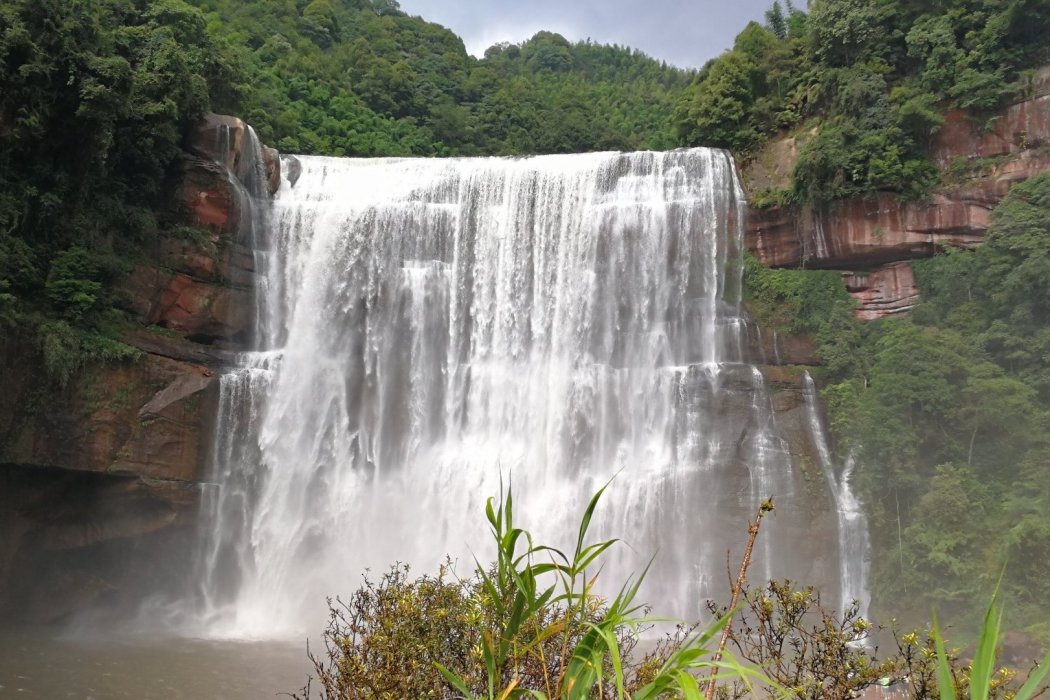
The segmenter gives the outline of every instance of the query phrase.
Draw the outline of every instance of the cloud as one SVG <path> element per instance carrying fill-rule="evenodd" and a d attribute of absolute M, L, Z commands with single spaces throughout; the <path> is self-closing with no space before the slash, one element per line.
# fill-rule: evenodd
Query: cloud
<path fill-rule="evenodd" d="M 591 39 L 599 43 L 626 45 L 673 64 L 685 67 L 698 67 L 731 46 L 734 37 L 752 20 L 760 20 L 773 0 L 736 0 L 731 3 L 715 0 L 523 0 L 517 3 L 501 0 L 401 0 L 402 10 L 447 27 L 462 37 L 469 53 L 479 56 L 491 45 L 500 41 L 521 42 L 541 30 L 555 31 L 572 40 Z"/>

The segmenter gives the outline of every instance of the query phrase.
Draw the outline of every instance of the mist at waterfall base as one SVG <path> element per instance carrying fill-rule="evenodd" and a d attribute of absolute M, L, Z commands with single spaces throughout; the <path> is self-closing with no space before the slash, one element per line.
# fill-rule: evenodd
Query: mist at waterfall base
<path fill-rule="evenodd" d="M 775 495 L 779 510 L 760 536 L 749 577 L 754 581 L 785 577 L 822 586 L 828 600 L 866 599 L 863 570 L 867 542 L 842 533 L 866 527 L 843 476 L 820 453 L 828 491 L 816 496 L 793 460 L 753 349 L 759 329 L 748 323 L 739 306 L 745 202 L 731 158 L 722 151 L 696 149 L 661 153 L 611 153 L 523 158 L 363 160 L 305 157 L 295 187 L 285 181 L 257 239 L 258 351 L 244 355 L 241 368 L 223 375 L 211 477 L 205 490 L 193 594 L 178 605 L 171 625 L 190 635 L 224 638 L 280 638 L 317 632 L 324 622 L 326 597 L 352 593 L 365 570 L 379 573 L 395 562 L 409 562 L 417 573 L 435 570 L 449 553 L 463 577 L 490 555 L 483 516 L 485 500 L 513 483 L 517 517 L 541 542 L 569 548 L 581 511 L 592 494 L 612 478 L 595 520 L 594 538 L 622 537 L 599 576 L 599 587 L 612 592 L 656 555 L 640 596 L 660 614 L 693 621 L 703 616 L 707 599 L 727 599 L 726 550 L 741 556 L 747 524 L 763 498 Z M 812 443 L 826 445 L 809 390 L 807 408 Z"/>

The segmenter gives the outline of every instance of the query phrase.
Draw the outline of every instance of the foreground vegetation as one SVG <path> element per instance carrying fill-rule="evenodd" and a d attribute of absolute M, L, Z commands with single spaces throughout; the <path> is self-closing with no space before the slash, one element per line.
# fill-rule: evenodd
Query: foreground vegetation
<path fill-rule="evenodd" d="M 582 515 L 572 555 L 534 541 L 529 533 L 515 526 L 511 489 L 498 505 L 490 498 L 485 511 L 497 557 L 491 565 L 479 564 L 470 578 L 457 580 L 446 566 L 435 576 L 409 580 L 406 567 L 396 566 L 376 583 L 367 580 L 348 602 L 331 604 L 331 620 L 324 634 L 326 653 L 313 659 L 323 698 L 466 698 L 470 699 L 631 697 L 637 700 L 671 696 L 700 697 L 699 673 L 714 670 L 710 683 L 731 679 L 746 688 L 773 684 L 761 674 L 736 662 L 731 655 L 714 655 L 710 642 L 728 621 L 728 614 L 703 631 L 688 630 L 635 662 L 630 658 L 648 610 L 634 600 L 646 572 L 624 584 L 612 600 L 601 598 L 594 589 L 604 555 L 617 541 L 587 542 L 588 529 L 604 488 L 593 497 Z M 309 685 L 301 697 L 311 697 Z"/>
<path fill-rule="evenodd" d="M 756 590 L 746 586 L 747 560 L 763 515 L 774 506 L 767 500 L 749 527 L 749 539 L 733 596 L 743 602 L 728 609 L 711 608 L 715 622 L 705 629 L 681 627 L 638 659 L 635 655 L 648 610 L 634 600 L 645 572 L 609 600 L 595 593 L 603 556 L 617 541 L 587 542 L 587 533 L 603 490 L 594 495 L 583 514 L 572 556 L 533 541 L 529 533 L 515 526 L 511 489 L 497 506 L 490 498 L 485 512 L 497 559 L 492 564 L 478 564 L 471 577 L 458 579 L 446 564 L 437 575 L 410 579 L 407 566 L 396 565 L 377 582 L 369 580 L 346 601 L 330 601 L 331 617 L 324 634 L 325 652 L 311 657 L 323 700 L 398 700 L 404 698 L 538 698 L 687 698 L 796 698 L 808 700 L 846 700 L 883 679 L 902 685 L 911 698 L 951 700 L 966 692 L 973 700 L 1035 698 L 1050 668 L 1050 655 L 1024 679 L 996 664 L 1001 615 L 995 599 L 988 610 L 972 662 L 962 663 L 957 650 L 948 649 L 937 625 L 928 632 L 898 635 L 895 653 L 881 658 L 871 642 L 873 630 L 854 604 L 840 615 L 821 607 L 817 592 L 774 581 Z M 311 697 L 309 684 L 298 698 Z"/>

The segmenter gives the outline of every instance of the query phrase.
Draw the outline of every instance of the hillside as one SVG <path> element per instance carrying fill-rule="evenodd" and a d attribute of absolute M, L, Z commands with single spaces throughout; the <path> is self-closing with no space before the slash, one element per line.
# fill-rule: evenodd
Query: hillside
<path fill-rule="evenodd" d="M 448 29 L 402 13 L 392 0 L 317 0 L 295 3 L 272 0 L 248 3 L 225 0 L 193 0 L 207 18 L 210 34 L 222 38 L 239 71 L 237 111 L 257 128 L 262 138 L 284 152 L 336 155 L 493 155 L 671 147 L 676 143 L 670 119 L 672 106 L 693 75 L 622 47 L 570 42 L 560 35 L 542 31 L 524 43 L 493 46 L 480 61 L 466 54 L 462 41 Z"/>
<path fill-rule="evenodd" d="M 0 285 L 0 323 L 37 335 L 50 371 L 64 382 L 87 360 L 129 357 L 131 350 L 113 340 L 129 319 L 113 287 L 160 236 L 201 237 L 171 213 L 171 185 L 190 134 L 207 109 L 244 115 L 263 141 L 287 153 L 365 156 L 491 155 L 673 147 L 671 107 L 693 76 L 623 47 L 570 42 L 546 31 L 521 44 L 494 46 L 481 61 L 467 55 L 461 40 L 445 28 L 405 14 L 387 0 L 316 0 L 312 2 L 204 0 L 30 2 L 17 0 L 0 7 Z"/>
<path fill-rule="evenodd" d="M 676 108 L 675 126 L 684 144 L 731 148 L 742 160 L 785 130 L 799 135 L 799 154 L 787 189 L 760 192 L 759 202 L 825 202 L 883 191 L 914 199 L 927 195 L 941 178 L 929 157 L 929 146 L 952 108 L 963 108 L 978 122 L 993 120 L 999 109 L 1024 95 L 1031 70 L 1048 61 L 1050 51 L 1044 39 L 1050 27 L 1050 6 L 1038 0 L 995 1 L 949 0 L 934 3 L 909 0 L 813 0 L 806 12 L 777 0 L 768 12 L 765 27 L 753 22 L 737 36 L 734 48 L 706 65 Z"/>

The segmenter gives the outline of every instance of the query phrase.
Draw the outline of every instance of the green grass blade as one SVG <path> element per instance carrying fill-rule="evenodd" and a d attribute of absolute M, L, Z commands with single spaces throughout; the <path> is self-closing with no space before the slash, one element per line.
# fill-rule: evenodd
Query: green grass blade
<path fill-rule="evenodd" d="M 1034 697 L 1050 670 L 1050 653 L 1048 653 L 1040 663 L 1038 668 L 1034 670 L 1028 679 L 1015 696 L 1015 700 L 1029 700 Z"/>
<path fill-rule="evenodd" d="M 574 559 L 574 568 L 580 569 L 575 566 L 575 562 L 579 560 L 580 554 L 583 549 L 583 543 L 591 521 L 593 514 L 602 495 L 611 482 L 611 480 L 597 491 L 591 499 L 587 507 L 581 520 L 578 532 L 578 539 Z"/>
<path fill-rule="evenodd" d="M 470 691 L 464 680 L 439 663 L 434 663 L 439 671 L 446 680 L 457 692 L 461 693 L 461 697 L 470 700 L 474 697 Z"/>
<path fill-rule="evenodd" d="M 998 591 L 998 586 L 985 615 L 981 630 L 976 653 L 972 665 L 970 683 L 970 694 L 971 700 L 988 700 L 992 678 L 995 672 L 995 658 L 1002 618 L 1002 612 L 997 603 Z"/>
<path fill-rule="evenodd" d="M 498 533 L 500 526 L 500 521 L 497 517 L 494 511 L 494 504 L 495 500 L 494 497 L 489 497 L 486 502 L 486 519 Z"/>
<path fill-rule="evenodd" d="M 937 680 L 939 693 L 941 700 L 956 700 L 955 688 L 950 666 L 945 649 L 944 642 L 939 627 L 936 615 L 933 615 L 933 636 L 935 645 L 937 660 Z"/>
<path fill-rule="evenodd" d="M 578 571 L 582 571 L 587 568 L 590 564 L 614 544 L 620 540 L 613 539 L 587 546 L 579 556 L 578 561 L 574 562 L 574 568 Z"/>
<path fill-rule="evenodd" d="M 700 700 L 702 698 L 697 680 L 691 675 L 684 671 L 680 671 L 677 675 L 677 681 L 685 700 Z"/>
<path fill-rule="evenodd" d="M 509 532 L 513 526 L 512 509 L 513 500 L 512 495 L 512 484 L 508 484 L 506 492 L 505 505 L 504 509 L 505 511 L 505 527 Z"/>
<path fill-rule="evenodd" d="M 624 698 L 626 694 L 624 683 L 624 674 L 621 655 L 617 638 L 614 629 L 618 626 L 614 620 L 611 624 L 599 626 L 598 631 L 602 637 L 612 665 L 617 688 L 618 698 Z"/>

